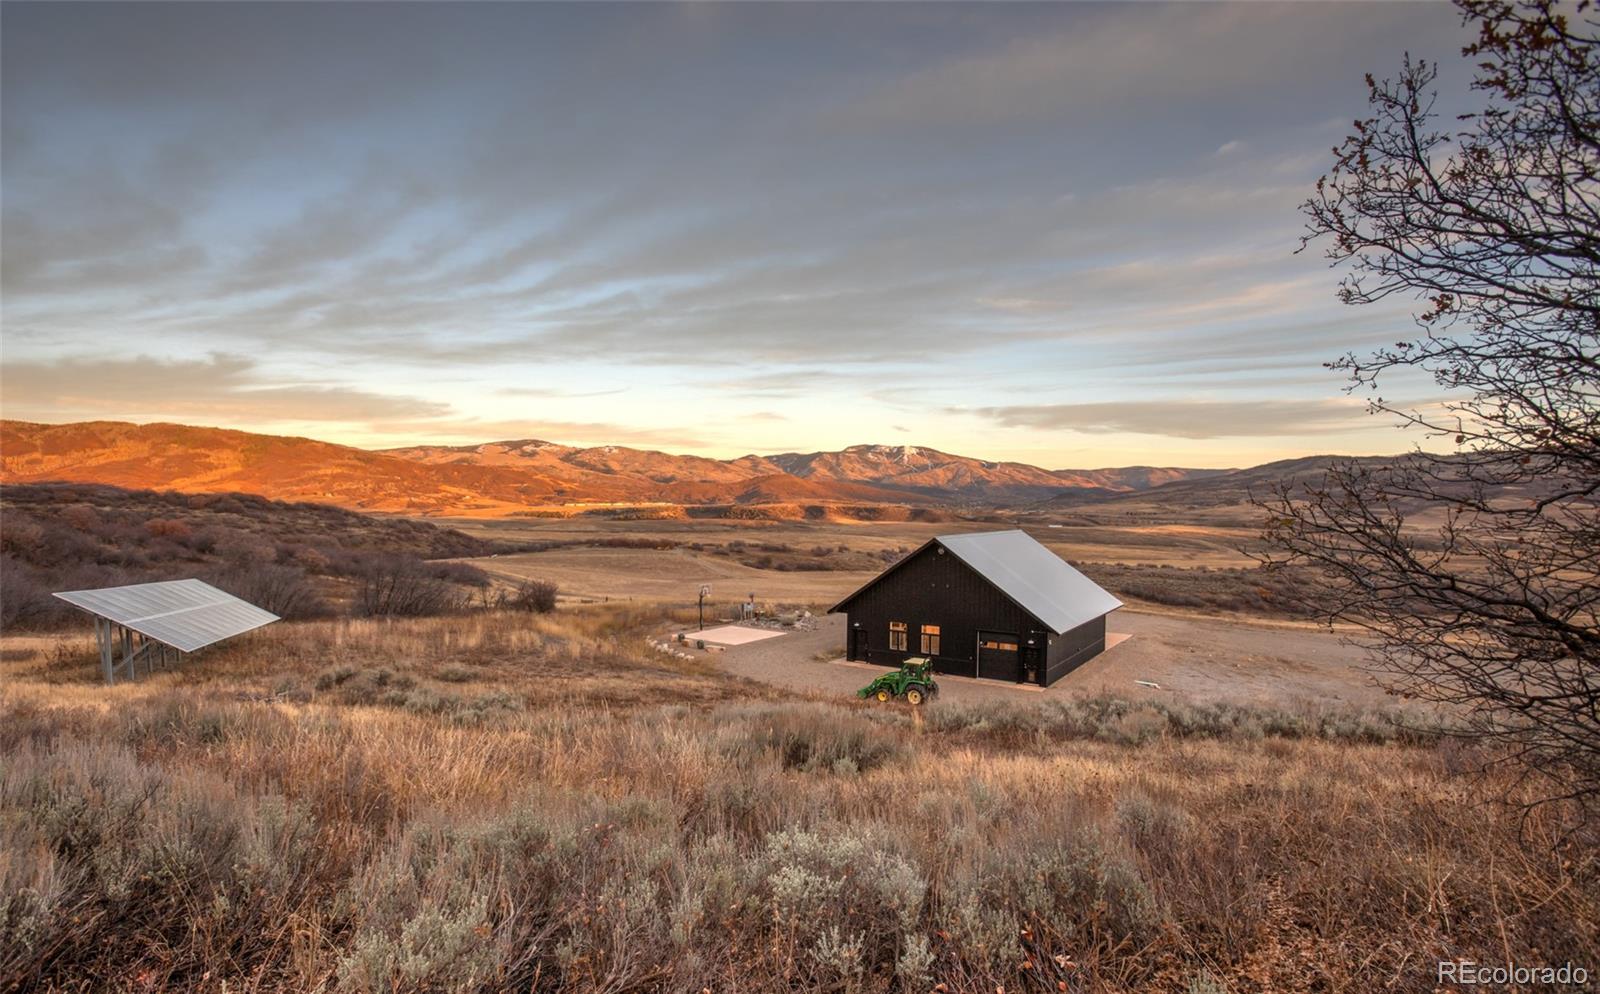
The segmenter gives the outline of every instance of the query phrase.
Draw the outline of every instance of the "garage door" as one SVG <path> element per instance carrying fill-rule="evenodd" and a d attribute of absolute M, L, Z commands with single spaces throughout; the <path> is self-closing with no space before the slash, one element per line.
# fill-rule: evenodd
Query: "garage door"
<path fill-rule="evenodd" d="M 978 648 L 978 676 L 983 678 L 1012 681 L 1017 679 L 1019 662 L 1017 637 L 1011 634 L 999 633 L 980 633 Z"/>

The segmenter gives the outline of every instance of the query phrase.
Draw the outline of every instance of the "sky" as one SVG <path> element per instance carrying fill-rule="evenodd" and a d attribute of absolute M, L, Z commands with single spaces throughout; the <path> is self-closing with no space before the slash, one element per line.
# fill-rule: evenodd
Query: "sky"
<path fill-rule="evenodd" d="M 367 447 L 539 437 L 577 445 L 619 444 L 719 456 L 902 443 L 1056 468 L 1125 465 L 1241 466 L 1310 453 L 1394 453 L 1415 444 L 1321 364 L 1411 334 L 1414 301 L 1346 308 L 1319 247 L 1295 254 L 1304 221 L 1297 209 L 1366 105 L 1363 73 L 1394 74 L 1405 51 L 1440 60 L 1447 105 L 1465 84 L 1460 19 L 1443 4 L 70 4 L 0 5 L 0 413 L 14 419 L 172 421 L 314 437 Z M 1431 383 L 1395 382 L 1384 397 L 1433 404 Z"/>

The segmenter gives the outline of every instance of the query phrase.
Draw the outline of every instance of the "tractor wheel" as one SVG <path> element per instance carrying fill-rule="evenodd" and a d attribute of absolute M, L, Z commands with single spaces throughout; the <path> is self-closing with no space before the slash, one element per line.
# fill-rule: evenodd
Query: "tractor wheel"
<path fill-rule="evenodd" d="M 913 706 L 921 705 L 924 701 L 925 697 L 925 691 L 923 687 L 919 686 L 910 686 L 905 692 L 906 701 Z"/>
<path fill-rule="evenodd" d="M 874 695 L 877 701 L 881 703 L 888 702 L 892 696 L 890 692 L 885 688 L 879 688 Z"/>

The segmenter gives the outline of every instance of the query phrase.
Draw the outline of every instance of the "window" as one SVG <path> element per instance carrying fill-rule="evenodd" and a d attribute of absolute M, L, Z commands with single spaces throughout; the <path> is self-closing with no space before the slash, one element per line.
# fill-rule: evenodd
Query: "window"
<path fill-rule="evenodd" d="M 889 649 L 893 651 L 906 651 L 908 645 L 907 626 L 906 622 L 898 622 L 890 621 L 889 626 Z"/>
<path fill-rule="evenodd" d="M 921 625 L 921 652 L 925 655 L 938 655 L 940 651 L 940 627 L 933 625 Z"/>
<path fill-rule="evenodd" d="M 1015 652 L 1018 648 L 1017 644 L 1012 642 L 1004 642 L 993 640 L 986 640 L 982 642 L 982 648 L 990 650 Z"/>

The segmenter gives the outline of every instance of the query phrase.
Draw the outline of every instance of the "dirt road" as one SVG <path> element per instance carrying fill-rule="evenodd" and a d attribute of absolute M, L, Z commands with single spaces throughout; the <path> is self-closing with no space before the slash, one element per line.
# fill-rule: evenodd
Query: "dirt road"
<path fill-rule="evenodd" d="M 1299 701 L 1376 705 L 1390 701 L 1363 670 L 1364 652 L 1335 635 L 1315 628 L 1204 619 L 1122 610 L 1108 617 L 1108 630 L 1132 636 L 1079 668 L 1056 686 L 1069 686 L 1078 691 L 1155 694 L 1168 693 L 1199 701 L 1227 700 L 1240 703 L 1289 704 Z M 1134 683 L 1135 679 L 1159 683 L 1162 691 L 1150 691 Z"/>

